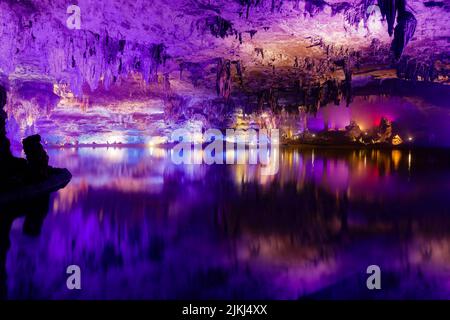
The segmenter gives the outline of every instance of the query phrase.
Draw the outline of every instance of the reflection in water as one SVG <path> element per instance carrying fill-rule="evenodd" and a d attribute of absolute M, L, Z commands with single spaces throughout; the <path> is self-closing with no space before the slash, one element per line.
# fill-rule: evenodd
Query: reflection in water
<path fill-rule="evenodd" d="M 173 165 L 170 160 L 170 150 L 129 148 L 72 149 L 48 150 L 54 166 L 68 168 L 73 174 L 72 182 L 64 189 L 52 195 L 48 214 L 39 238 L 31 239 L 19 232 L 20 219 L 7 226 L 11 240 L 6 267 L 8 276 L 8 298 L 191 298 L 281 298 L 295 299 L 301 297 L 337 298 L 367 295 L 365 272 L 368 265 L 378 264 L 386 276 L 381 293 L 374 293 L 374 297 L 393 298 L 448 298 L 450 291 L 450 209 L 450 167 L 448 154 L 434 152 L 365 150 L 281 149 L 279 174 L 272 176 L 261 175 L 258 165 Z M 66 290 L 66 266 L 78 264 L 82 271 L 82 291 Z"/>

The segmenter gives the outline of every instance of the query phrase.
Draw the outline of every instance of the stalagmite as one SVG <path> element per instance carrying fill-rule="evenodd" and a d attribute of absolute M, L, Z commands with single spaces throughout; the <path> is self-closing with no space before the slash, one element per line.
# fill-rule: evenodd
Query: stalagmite
<path fill-rule="evenodd" d="M 392 136 L 392 122 L 388 119 L 384 117 L 383 117 L 380 122 L 377 132 L 378 139 L 377 142 L 382 143 L 390 142 L 389 141 Z"/>
<path fill-rule="evenodd" d="M 393 52 L 396 59 L 400 59 L 404 49 L 413 36 L 415 32 L 417 24 L 417 21 L 413 14 L 407 11 L 399 12 L 398 15 L 397 24 L 395 28 L 394 39 L 391 46 Z"/>
<path fill-rule="evenodd" d="M 388 26 L 388 32 L 390 36 L 392 36 L 394 31 L 394 26 L 396 15 L 397 10 L 396 5 L 396 0 L 381 0 L 385 3 L 379 8 L 381 9 L 382 7 L 382 15 L 386 17 L 387 22 Z"/>

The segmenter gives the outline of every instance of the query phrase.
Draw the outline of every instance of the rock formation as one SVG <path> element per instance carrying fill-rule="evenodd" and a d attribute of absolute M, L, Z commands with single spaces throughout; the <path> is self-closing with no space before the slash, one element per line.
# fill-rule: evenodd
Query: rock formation
<path fill-rule="evenodd" d="M 31 181 L 36 182 L 45 180 L 49 175 L 49 169 L 48 164 L 49 158 L 46 152 L 41 144 L 41 137 L 38 135 L 33 135 L 28 137 L 23 140 L 23 148 L 27 159 L 27 163 L 29 167 L 29 173 Z"/>
<path fill-rule="evenodd" d="M 91 143 L 96 137 L 91 137 L 89 107 L 96 105 L 96 120 L 103 129 L 117 126 L 128 127 L 127 133 L 139 131 L 140 135 L 125 136 L 123 142 L 165 131 L 164 125 L 181 125 L 191 116 L 205 116 L 212 125 L 219 125 L 230 109 L 240 107 L 247 113 L 267 108 L 276 114 L 284 109 L 295 115 L 298 106 L 305 106 L 309 114 L 317 114 L 318 110 L 330 104 L 352 103 L 360 79 L 391 79 L 397 77 L 408 80 L 449 83 L 448 30 L 445 26 L 449 8 L 417 0 L 323 0 L 264 1 L 260 0 L 214 1 L 199 0 L 151 1 L 138 0 L 124 4 L 123 0 L 98 1 L 86 0 L 79 2 L 82 23 L 80 30 L 67 27 L 67 1 L 30 0 L 0 2 L 0 39 L 0 83 L 6 84 L 11 92 L 9 111 L 10 123 L 17 120 L 18 128 L 12 143 L 18 143 L 26 136 L 39 132 L 47 142 L 57 144 Z M 169 113 L 156 120 L 154 106 L 163 106 Z M 115 142 L 101 135 L 97 143 Z M 211 120 L 204 110 L 213 115 Z M 147 129 L 156 123 L 156 129 Z"/>
<path fill-rule="evenodd" d="M 356 122 L 357 121 L 352 120 L 349 125 L 345 127 L 346 131 L 346 136 L 348 136 L 352 141 L 356 141 L 361 137 L 362 133 L 362 132 L 359 126 Z"/>
<path fill-rule="evenodd" d="M 6 135 L 6 125 L 7 115 L 4 109 L 5 106 L 7 101 L 6 96 L 6 91 L 1 85 L 0 88 L 0 153 L 2 156 L 0 157 L 0 161 L 1 161 L 7 158 L 10 154 L 9 145 L 9 141 Z"/>
<path fill-rule="evenodd" d="M 390 120 L 384 117 L 380 120 L 380 124 L 377 131 L 377 142 L 380 143 L 389 143 L 393 133 L 392 128 L 392 124 Z"/>
<path fill-rule="evenodd" d="M 6 134 L 6 126 L 7 114 L 3 109 L 7 101 L 5 88 L 0 86 L 0 191 L 4 192 L 13 190 L 22 186 L 32 183 L 43 182 L 49 177 L 48 155 L 41 144 L 41 138 L 38 134 L 28 137 L 23 140 L 23 144 L 26 160 L 19 158 L 13 156 L 10 149 L 10 142 Z"/>
<path fill-rule="evenodd" d="M 13 188 L 21 185 L 27 182 L 27 174 L 28 168 L 24 159 L 15 158 L 12 154 L 10 148 L 10 142 L 6 134 L 6 126 L 7 114 L 3 109 L 6 104 L 7 99 L 5 88 L 0 86 L 0 191 L 10 188 Z"/>
<path fill-rule="evenodd" d="M 417 24 L 417 20 L 411 12 L 406 11 L 398 12 L 397 24 L 395 28 L 394 39 L 392 43 L 392 50 L 396 60 L 400 59 L 404 49 L 413 36 L 415 32 Z"/>

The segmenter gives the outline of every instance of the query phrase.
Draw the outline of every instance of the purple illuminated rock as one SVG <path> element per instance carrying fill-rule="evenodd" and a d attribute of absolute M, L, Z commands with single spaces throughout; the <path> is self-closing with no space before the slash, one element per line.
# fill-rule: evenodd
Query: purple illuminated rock
<path fill-rule="evenodd" d="M 218 61 L 217 68 L 217 75 L 216 86 L 217 94 L 227 99 L 230 97 L 231 91 L 231 62 L 228 60 L 219 59 Z"/>
<path fill-rule="evenodd" d="M 29 168 L 30 178 L 33 181 L 42 181 L 48 178 L 49 174 L 49 168 L 48 166 L 49 158 L 41 143 L 41 137 L 38 135 L 34 135 L 28 137 L 23 140 L 23 146 Z"/>
<path fill-rule="evenodd" d="M 11 161 L 12 155 L 10 148 L 10 142 L 6 134 L 6 127 L 7 115 L 4 110 L 5 104 L 6 106 L 7 100 L 6 89 L 0 86 L 0 171 L 3 171 L 3 175 L 1 172 L 0 176 L 4 176 L 7 172 L 7 162 Z"/>
<path fill-rule="evenodd" d="M 7 100 L 6 91 L 1 85 L 0 88 L 0 138 L 5 137 L 6 137 L 6 125 L 7 115 L 3 108 L 5 107 Z"/>
<path fill-rule="evenodd" d="M 134 1 L 112 0 L 105 2 L 86 0 L 77 2 L 81 10 L 81 30 L 67 28 L 67 1 L 57 0 L 32 0 L 32 1 L 0 1 L 0 38 L 0 82 L 11 88 L 8 127 L 17 122 L 17 131 L 7 128 L 13 145 L 29 134 L 38 133 L 52 144 L 105 142 L 143 143 L 158 130 L 165 130 L 167 123 L 182 125 L 188 115 L 196 116 L 199 105 L 213 112 L 215 120 L 227 116 L 219 113 L 236 105 L 249 113 L 263 106 L 278 112 L 283 108 L 297 110 L 298 106 L 305 106 L 312 114 L 329 104 L 351 103 L 356 79 L 375 76 L 383 79 L 393 77 L 391 70 L 397 68 L 400 78 L 444 82 L 448 80 L 448 29 L 445 24 L 447 16 L 446 7 L 417 0 L 324 0 L 264 0 L 208 1 L 174 0 Z M 396 58 L 407 55 L 407 63 L 391 61 L 391 41 Z M 414 20 L 401 13 L 407 10 L 413 14 L 418 26 L 413 34 Z M 375 6 L 377 2 L 386 21 L 381 21 Z M 387 34 L 395 32 L 394 42 Z M 409 45 L 414 33 L 414 46 Z"/>
<path fill-rule="evenodd" d="M 10 142 L 6 134 L 6 130 L 5 126 L 7 115 L 3 109 L 7 101 L 6 89 L 0 86 L 0 192 L 3 191 L 14 188 L 26 182 L 27 180 L 27 166 L 24 160 L 13 157 L 10 148 Z"/>
<path fill-rule="evenodd" d="M 349 125 L 345 127 L 346 131 L 346 136 L 348 136 L 352 141 L 356 141 L 361 137 L 362 133 L 362 132 L 359 126 L 356 122 L 357 121 L 352 120 Z"/>

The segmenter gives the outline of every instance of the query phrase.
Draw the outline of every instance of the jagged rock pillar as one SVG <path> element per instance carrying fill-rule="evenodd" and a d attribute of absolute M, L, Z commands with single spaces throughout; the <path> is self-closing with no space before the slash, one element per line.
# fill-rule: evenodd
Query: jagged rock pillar
<path fill-rule="evenodd" d="M 231 93 L 231 72 L 230 68 L 231 64 L 230 60 L 224 59 L 219 59 L 217 66 L 217 77 L 216 84 L 217 94 L 227 99 L 230 97 Z"/>

